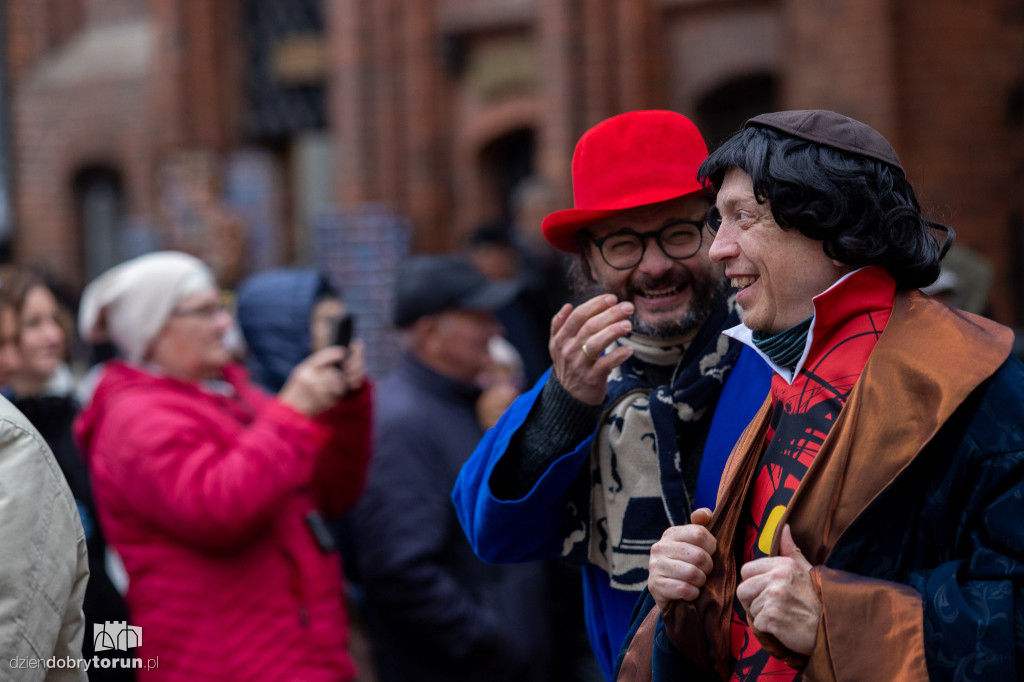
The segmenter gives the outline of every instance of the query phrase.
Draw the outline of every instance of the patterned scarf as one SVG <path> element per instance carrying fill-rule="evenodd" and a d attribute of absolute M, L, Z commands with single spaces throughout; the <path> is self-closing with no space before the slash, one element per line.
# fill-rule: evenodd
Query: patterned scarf
<path fill-rule="evenodd" d="M 563 555 L 579 563 L 590 562 L 609 573 L 614 589 L 640 591 L 647 583 L 649 549 L 668 526 L 687 522 L 693 493 L 684 483 L 685 464 L 678 443 L 688 453 L 705 440 L 713 408 L 742 345 L 722 335 L 721 330 L 739 323 L 732 297 L 717 306 L 705 324 L 691 338 L 655 339 L 632 336 L 618 342 L 633 347 L 635 353 L 610 376 L 605 410 L 590 455 L 589 475 L 578 480 L 568 503 Z M 648 377 L 650 366 L 676 367 L 670 385 L 654 385 Z"/>
<path fill-rule="evenodd" d="M 756 330 L 752 331 L 752 343 L 773 362 L 780 367 L 793 371 L 803 354 L 811 325 L 814 318 L 813 314 L 800 323 L 784 331 L 774 335 Z"/>

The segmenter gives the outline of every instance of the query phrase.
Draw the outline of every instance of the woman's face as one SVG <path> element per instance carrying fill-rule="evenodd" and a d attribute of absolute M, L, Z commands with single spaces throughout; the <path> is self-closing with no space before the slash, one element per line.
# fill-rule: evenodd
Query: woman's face
<path fill-rule="evenodd" d="M 345 305 L 337 298 L 330 297 L 319 300 L 314 306 L 310 321 L 311 352 L 315 352 L 327 347 L 334 322 L 343 316 L 346 310 Z"/>
<path fill-rule="evenodd" d="M 171 313 L 166 323 L 153 342 L 146 358 L 172 376 L 195 380 L 209 379 L 217 376 L 222 368 L 233 359 L 223 337 L 233 323 L 231 316 L 224 307 L 218 291 L 213 288 L 183 298 Z"/>
<path fill-rule="evenodd" d="M 44 286 L 37 286 L 28 291 L 21 312 L 19 338 L 19 350 L 21 357 L 20 373 L 31 379 L 44 380 L 53 375 L 65 358 L 66 342 L 65 333 L 59 322 L 59 306 L 53 294 Z"/>
<path fill-rule="evenodd" d="M 12 374 L 20 368 L 21 362 L 21 357 L 18 346 L 18 320 L 16 311 L 13 305 L 0 305 L 0 386 L 7 384 Z"/>

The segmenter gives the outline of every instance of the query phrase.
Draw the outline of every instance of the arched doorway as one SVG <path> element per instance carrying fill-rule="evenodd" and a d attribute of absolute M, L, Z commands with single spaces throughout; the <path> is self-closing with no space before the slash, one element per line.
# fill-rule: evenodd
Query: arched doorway
<path fill-rule="evenodd" d="M 509 132 L 493 140 L 482 148 L 480 154 L 480 166 L 484 188 L 485 214 L 505 221 L 513 219 L 513 192 L 520 182 L 533 174 L 535 145 L 535 132 L 528 128 L 520 128 Z"/>
<path fill-rule="evenodd" d="M 717 148 L 749 118 L 766 112 L 775 111 L 778 107 L 778 80 L 774 75 L 765 73 L 747 75 L 729 80 L 708 92 L 698 101 L 696 109 L 696 123 L 703 134 L 710 150 Z"/>
<path fill-rule="evenodd" d="M 120 173 L 106 166 L 91 166 L 80 171 L 74 176 L 73 187 L 75 205 L 83 256 L 82 266 L 86 282 L 91 280 L 120 261 L 122 255 L 120 251 L 125 209 L 123 186 Z"/>

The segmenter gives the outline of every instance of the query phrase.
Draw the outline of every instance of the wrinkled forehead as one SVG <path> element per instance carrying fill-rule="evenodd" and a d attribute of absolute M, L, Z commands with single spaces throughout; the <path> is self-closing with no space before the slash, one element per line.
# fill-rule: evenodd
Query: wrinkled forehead
<path fill-rule="evenodd" d="M 738 202 L 748 203 L 756 201 L 751 176 L 743 169 L 736 167 L 730 167 L 725 174 L 721 185 L 715 197 L 715 205 L 720 208 L 726 207 Z"/>
<path fill-rule="evenodd" d="M 595 223 L 587 228 L 593 238 L 599 238 L 626 228 L 642 233 L 657 230 L 674 220 L 683 220 L 704 222 L 709 206 L 709 199 L 700 193 L 688 196 L 633 208 Z"/>

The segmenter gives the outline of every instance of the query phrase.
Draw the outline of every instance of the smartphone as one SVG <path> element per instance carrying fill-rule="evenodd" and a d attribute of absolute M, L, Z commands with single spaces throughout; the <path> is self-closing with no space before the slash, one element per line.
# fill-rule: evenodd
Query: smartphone
<path fill-rule="evenodd" d="M 354 326 L 354 318 L 351 314 L 347 313 L 334 320 L 329 339 L 328 345 L 333 346 L 337 345 L 347 348 L 353 338 Z"/>

